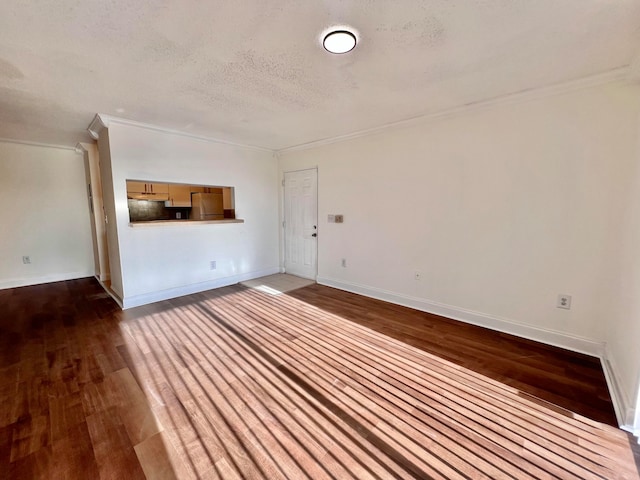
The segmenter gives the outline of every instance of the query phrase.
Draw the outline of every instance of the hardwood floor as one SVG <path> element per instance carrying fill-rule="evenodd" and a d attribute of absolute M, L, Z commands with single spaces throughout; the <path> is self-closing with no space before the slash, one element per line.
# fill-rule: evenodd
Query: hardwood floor
<path fill-rule="evenodd" d="M 293 297 L 394 338 L 518 389 L 524 394 L 528 394 L 579 414 L 613 426 L 618 425 L 600 359 L 449 319 L 326 287 L 315 285 L 290 293 Z"/>
<path fill-rule="evenodd" d="M 408 310 L 316 285 L 276 296 L 237 285 L 121 312 L 94 280 L 77 280 L 0 291 L 0 478 L 180 478 L 337 478 L 471 478 L 639 478 L 637 445 L 624 431 L 550 405 L 520 391 L 529 384 L 556 400 L 565 397 L 577 405 L 575 392 L 590 385 L 600 401 L 593 401 L 592 412 L 607 404 L 590 358 L 559 352 L 528 342 L 516 346 L 504 335 L 491 344 L 488 332 L 479 333 Z M 388 334 L 396 330 L 407 336 L 403 342 Z M 494 372 L 495 379 L 472 371 Z"/>

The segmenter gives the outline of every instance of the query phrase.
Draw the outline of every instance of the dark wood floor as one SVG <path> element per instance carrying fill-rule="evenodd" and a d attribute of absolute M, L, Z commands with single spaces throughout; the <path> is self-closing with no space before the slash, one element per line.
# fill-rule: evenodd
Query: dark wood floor
<path fill-rule="evenodd" d="M 276 297 L 238 285 L 121 312 L 94 280 L 78 280 L 0 291 L 0 479 L 65 478 L 293 478 L 431 478 L 446 479 L 517 478 L 639 478 L 637 446 L 625 432 L 582 415 L 611 422 L 611 410 L 598 366 L 592 359 L 497 334 L 320 286 L 312 286 Z M 555 408 L 538 396 L 565 408 Z"/>
<path fill-rule="evenodd" d="M 457 321 L 326 287 L 316 285 L 290 293 L 293 297 L 394 338 L 518 389 L 524 394 L 528 394 L 568 410 L 613 426 L 618 425 L 601 364 L 598 358 L 573 352 Z"/>

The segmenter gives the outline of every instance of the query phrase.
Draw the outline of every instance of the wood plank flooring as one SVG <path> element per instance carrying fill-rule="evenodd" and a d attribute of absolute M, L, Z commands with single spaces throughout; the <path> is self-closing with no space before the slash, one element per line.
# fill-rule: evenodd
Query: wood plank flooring
<path fill-rule="evenodd" d="M 418 478 L 449 479 L 546 478 L 639 479 L 637 444 L 625 433 L 609 425 L 574 414 L 522 393 L 518 384 L 537 378 L 532 365 L 541 370 L 546 358 L 541 352 L 520 377 L 514 370 L 513 381 L 499 381 L 452 362 L 463 353 L 434 354 L 371 328 L 375 323 L 382 331 L 383 318 L 396 323 L 403 310 L 316 285 L 276 296 L 237 285 L 121 312 L 94 280 L 87 279 L 0 291 L 0 478 L 110 478 L 266 478 L 315 479 Z M 591 376 L 584 359 L 564 371 L 552 361 L 549 374 L 570 381 L 575 375 L 588 383 Z M 459 350 L 478 353 L 477 339 L 462 332 Z M 434 332 L 444 337 L 454 335 L 453 330 L 424 326 L 424 335 Z M 411 320 L 403 329 L 419 339 Z M 485 362 L 490 363 L 497 354 L 488 346 Z M 540 391 L 553 389 L 542 384 Z"/>
<path fill-rule="evenodd" d="M 316 285 L 290 293 L 295 298 L 421 349 L 516 388 L 524 395 L 530 395 L 571 411 L 613 426 L 618 425 L 601 364 L 598 358 L 577 353 L 423 312 L 326 287 Z"/>

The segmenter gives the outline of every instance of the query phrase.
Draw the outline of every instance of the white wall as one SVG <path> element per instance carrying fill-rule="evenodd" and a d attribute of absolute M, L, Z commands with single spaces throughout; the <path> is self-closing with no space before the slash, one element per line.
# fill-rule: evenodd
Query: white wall
<path fill-rule="evenodd" d="M 0 203 L 2 210 L 0 217 L 0 289 L 89 276 L 93 276 L 94 266 L 87 192 L 85 182 L 84 157 L 70 150 L 4 142 L 0 142 Z M 26 255 L 31 257 L 31 264 L 24 265 L 21 258 Z"/>
<path fill-rule="evenodd" d="M 630 340 L 624 340 L 623 320 L 638 325 L 638 310 L 619 309 L 620 239 L 628 227 L 624 213 L 637 163 L 635 149 L 639 103 L 637 86 L 610 85 L 514 104 L 493 107 L 311 149 L 280 153 L 280 171 L 319 166 L 319 282 L 458 318 L 596 355 L 602 354 L 612 326 L 620 322 L 619 343 L 610 352 L 619 358 L 622 387 L 632 399 L 638 375 L 637 341 L 632 354 Z M 556 309 L 557 294 L 573 295 L 572 310 Z M 328 214 L 344 214 L 344 224 L 328 224 L 326 218 Z M 347 269 L 340 266 L 340 258 L 347 258 Z M 422 280 L 413 280 L 415 271 L 421 272 Z"/>
<path fill-rule="evenodd" d="M 627 425 L 635 425 L 636 435 L 640 435 L 640 397 L 639 393 L 640 367 L 640 118 L 635 118 L 635 125 L 637 134 L 635 170 L 628 176 L 632 187 L 627 190 L 626 202 L 620 213 L 625 220 L 624 229 L 618 241 L 619 253 L 615 260 L 619 266 L 620 274 L 612 286 L 617 294 L 609 315 L 603 319 L 607 326 L 607 356 L 612 368 L 616 373 L 621 386 L 622 413 Z"/>
<path fill-rule="evenodd" d="M 277 161 L 271 152 L 210 142 L 144 128 L 111 123 L 108 132 L 120 262 L 122 273 L 123 304 L 127 307 L 216 287 L 267 274 L 276 273 L 279 269 L 278 230 L 278 188 Z M 146 227 L 129 227 L 126 187 L 126 179 L 138 179 L 154 181 L 235 186 L 235 214 L 246 223 L 228 224 L 169 224 Z M 209 263 L 216 260 L 217 270 L 211 270 Z"/>

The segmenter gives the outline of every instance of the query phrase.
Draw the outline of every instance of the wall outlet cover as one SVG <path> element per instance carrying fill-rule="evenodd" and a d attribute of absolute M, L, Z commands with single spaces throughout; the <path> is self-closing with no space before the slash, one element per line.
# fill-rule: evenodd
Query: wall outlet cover
<path fill-rule="evenodd" d="M 557 304 L 557 308 L 567 309 L 567 310 L 571 308 L 571 303 L 572 297 L 569 295 L 564 294 L 560 294 L 558 295 Z"/>

